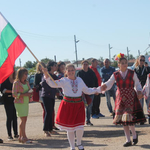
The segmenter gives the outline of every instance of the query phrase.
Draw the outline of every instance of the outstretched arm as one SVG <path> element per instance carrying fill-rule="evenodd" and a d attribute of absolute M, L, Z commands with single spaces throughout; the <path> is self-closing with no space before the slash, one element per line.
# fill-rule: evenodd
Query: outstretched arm
<path fill-rule="evenodd" d="M 110 89 L 111 89 L 111 88 L 115 82 L 115 79 L 113 73 L 109 80 L 102 85 L 101 88 L 102 91 L 106 91 Z"/>
<path fill-rule="evenodd" d="M 82 88 L 83 86 L 82 90 L 85 94 L 89 94 L 88 95 L 101 93 L 101 87 L 100 86 L 96 88 L 88 88 L 85 84 L 81 78 L 82 82 Z"/>

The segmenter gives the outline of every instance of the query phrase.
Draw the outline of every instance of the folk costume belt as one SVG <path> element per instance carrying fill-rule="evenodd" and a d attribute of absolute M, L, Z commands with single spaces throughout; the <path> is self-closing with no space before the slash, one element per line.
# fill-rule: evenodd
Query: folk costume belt
<path fill-rule="evenodd" d="M 82 97 L 69 97 L 65 96 L 64 95 L 63 100 L 70 103 L 78 103 L 82 102 Z"/>

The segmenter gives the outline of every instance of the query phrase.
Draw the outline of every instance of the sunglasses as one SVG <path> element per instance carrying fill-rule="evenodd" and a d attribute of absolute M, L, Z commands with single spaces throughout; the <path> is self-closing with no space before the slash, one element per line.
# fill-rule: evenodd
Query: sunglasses
<path fill-rule="evenodd" d="M 141 59 L 140 60 L 141 63 L 142 61 L 145 62 L 145 60 Z"/>

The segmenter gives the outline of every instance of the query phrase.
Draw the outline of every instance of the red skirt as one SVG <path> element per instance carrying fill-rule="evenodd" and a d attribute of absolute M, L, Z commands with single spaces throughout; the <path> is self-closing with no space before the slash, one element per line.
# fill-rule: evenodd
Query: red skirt
<path fill-rule="evenodd" d="M 68 97 L 64 96 L 63 100 L 61 102 L 57 113 L 56 120 L 56 124 L 60 125 L 61 126 L 67 127 L 71 127 L 71 128 L 79 126 L 84 125 L 85 119 L 85 111 L 84 102 L 83 102 L 81 97 Z"/>

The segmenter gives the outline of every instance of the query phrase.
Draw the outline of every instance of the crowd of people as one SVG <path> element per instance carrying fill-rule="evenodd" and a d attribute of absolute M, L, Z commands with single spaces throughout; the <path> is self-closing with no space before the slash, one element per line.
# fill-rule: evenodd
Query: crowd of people
<path fill-rule="evenodd" d="M 101 99 L 101 93 L 105 94 L 106 102 L 110 116 L 113 116 L 113 124 L 122 124 L 126 139 L 124 146 L 125 147 L 138 144 L 138 135 L 135 130 L 135 124 L 139 122 L 141 126 L 147 121 L 143 112 L 144 97 L 146 100 L 148 114 L 150 111 L 150 99 L 149 95 L 150 85 L 150 70 L 145 62 L 145 58 L 142 54 L 137 60 L 136 65 L 134 70 L 128 69 L 128 60 L 122 55 L 118 55 L 121 56 L 117 58 L 119 70 L 116 71 L 114 67 L 112 67 L 109 59 L 105 59 L 103 63 L 104 65 L 99 72 L 97 59 L 93 59 L 90 66 L 89 60 L 83 60 L 81 64 L 82 66 L 80 70 L 76 73 L 75 65 L 71 64 L 66 64 L 62 62 L 49 61 L 46 65 L 42 62 L 37 64 L 33 90 L 31 89 L 27 80 L 28 70 L 24 68 L 18 69 L 15 76 L 15 70 L 1 85 L 1 90 L 4 100 L 4 106 L 7 118 L 6 123 L 7 132 L 8 136 L 8 140 L 13 140 L 15 137 L 21 143 L 32 143 L 32 140 L 27 137 L 26 132 L 26 125 L 29 107 L 29 103 L 34 99 L 34 95 L 38 94 L 38 100 L 41 104 L 43 111 L 43 131 L 45 136 L 49 137 L 53 134 L 57 134 L 57 130 L 64 130 L 66 131 L 71 150 L 75 150 L 75 136 L 76 138 L 76 143 L 79 150 L 84 150 L 84 146 L 82 144 L 82 139 L 84 131 L 84 123 L 88 126 L 92 126 L 91 117 L 94 119 L 99 119 L 99 117 L 105 117 L 105 115 L 101 113 L 100 109 Z M 61 100 L 56 117 L 55 116 L 55 99 L 56 97 Z M 116 107 L 113 108 L 111 102 L 111 97 L 112 95 Z M 19 131 L 18 133 L 17 117 L 20 117 Z M 130 129 L 133 137 L 132 143 L 130 137 Z M 13 128 L 14 136 L 12 136 L 11 128 Z M 148 120 L 150 125 L 150 115 L 148 115 Z M 2 143 L 3 139 L 0 139 L 0 143 Z M 55 125 L 56 122 L 57 128 Z"/>

